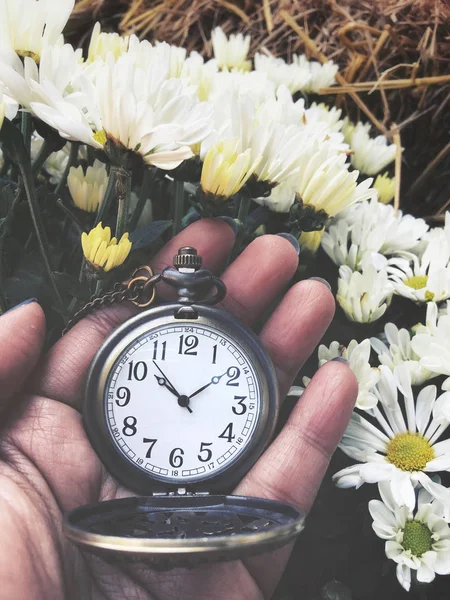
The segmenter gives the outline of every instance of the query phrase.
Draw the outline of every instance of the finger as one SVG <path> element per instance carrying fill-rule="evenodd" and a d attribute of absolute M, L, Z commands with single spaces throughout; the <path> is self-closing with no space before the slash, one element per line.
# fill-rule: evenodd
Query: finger
<path fill-rule="evenodd" d="M 82 391 L 89 366 L 96 352 L 108 334 L 138 311 L 130 302 L 118 305 L 109 307 L 91 315 L 73 327 L 62 339 L 57 342 L 44 359 L 40 368 L 40 377 L 32 383 L 34 393 L 61 401 L 70 405 L 79 407 Z M 204 258 L 204 266 L 214 271 L 220 269 L 225 263 L 235 241 L 233 230 L 226 222 L 219 220 L 205 220 L 197 222 L 187 228 L 170 241 L 154 258 L 151 265 L 155 272 L 159 272 L 172 263 L 173 257 L 181 246 L 193 245 Z M 167 295 L 168 291 L 161 292 Z"/>
<path fill-rule="evenodd" d="M 295 273 L 298 265 L 298 255 L 291 243 L 282 237 L 271 235 L 264 235 L 253 241 L 229 267 L 223 274 L 222 279 L 227 287 L 227 294 L 221 305 L 246 325 L 252 325 L 261 317 L 264 312 L 285 290 L 289 282 Z"/>
<path fill-rule="evenodd" d="M 260 339 L 273 361 L 277 374 L 281 398 L 285 397 L 297 373 L 320 341 L 334 316 L 335 304 L 333 296 L 326 285 L 315 280 L 306 280 L 297 284 L 290 289 L 270 318 L 260 334 Z"/>
<path fill-rule="evenodd" d="M 20 391 L 36 364 L 45 339 L 45 318 L 42 309 L 36 301 L 31 301 L 3 314 L 0 318 L 0 416 L 8 409 L 15 397 Z"/>
<path fill-rule="evenodd" d="M 356 399 L 358 388 L 356 379 L 348 366 L 342 363 L 331 361 L 322 367 L 315 375 L 295 408 L 282 432 L 266 451 L 235 491 L 236 494 L 267 498 L 290 503 L 307 512 L 311 507 L 332 455 L 348 424 Z M 271 596 L 291 550 L 287 548 L 269 556 L 252 559 L 246 562 L 254 577 L 261 582 L 267 598 Z"/>

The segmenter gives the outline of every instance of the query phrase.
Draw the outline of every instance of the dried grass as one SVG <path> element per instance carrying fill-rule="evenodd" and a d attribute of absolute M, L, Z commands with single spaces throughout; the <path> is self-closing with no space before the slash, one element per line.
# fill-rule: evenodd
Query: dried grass
<path fill-rule="evenodd" d="M 138 35 L 153 40 L 163 40 L 211 55 L 210 30 L 219 23 L 226 32 L 242 31 L 252 36 L 251 52 L 264 50 L 287 59 L 293 54 L 304 52 L 313 59 L 320 53 L 340 64 L 340 79 L 338 88 L 323 93 L 340 93 L 336 101 L 354 118 L 358 118 L 361 110 L 368 114 L 375 126 L 389 135 L 394 131 L 400 135 L 404 147 L 402 171 L 402 205 L 415 214 L 427 215 L 437 213 L 450 198 L 450 156 L 448 143 L 450 127 L 450 3 L 446 0 L 339 0 L 221 0 L 78 0 L 68 31 L 70 37 L 80 43 L 85 42 L 95 21 L 100 20 L 105 28 Z"/>

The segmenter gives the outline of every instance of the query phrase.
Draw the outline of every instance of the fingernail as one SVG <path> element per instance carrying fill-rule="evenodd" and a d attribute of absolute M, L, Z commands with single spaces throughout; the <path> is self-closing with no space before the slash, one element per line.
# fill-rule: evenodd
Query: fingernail
<path fill-rule="evenodd" d="M 37 300 L 36 298 L 30 298 L 20 303 L 9 309 L 2 314 L 4 314 L 8 313 L 21 307 L 38 301 Z"/>
<path fill-rule="evenodd" d="M 237 222 L 232 218 L 228 216 L 219 216 L 221 217 L 217 217 L 217 219 L 223 221 L 229 225 L 232 229 L 234 233 L 235 236 L 237 236 L 239 230 L 239 226 Z"/>
<path fill-rule="evenodd" d="M 300 253 L 300 246 L 298 240 L 292 235 L 288 233 L 278 233 L 277 236 L 285 239 L 290 242 L 292 246 L 293 246 L 297 253 L 298 257 Z"/>
<path fill-rule="evenodd" d="M 341 356 L 339 356 L 332 359 L 331 362 L 339 362 L 349 365 L 348 360 Z"/>
<path fill-rule="evenodd" d="M 310 280 L 317 281 L 323 284 L 331 291 L 331 286 L 328 281 L 323 278 L 319 277 L 312 277 L 308 279 Z"/>

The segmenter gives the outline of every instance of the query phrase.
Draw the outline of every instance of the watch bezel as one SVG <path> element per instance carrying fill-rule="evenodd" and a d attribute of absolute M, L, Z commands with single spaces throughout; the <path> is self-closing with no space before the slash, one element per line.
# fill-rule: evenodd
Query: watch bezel
<path fill-rule="evenodd" d="M 175 318 L 181 304 L 164 304 L 146 311 L 130 319 L 111 334 L 105 341 L 94 358 L 87 379 L 83 412 L 84 425 L 92 446 L 109 472 L 125 486 L 140 494 L 149 494 L 157 492 L 169 492 L 183 487 L 189 491 L 206 492 L 229 491 L 249 470 L 262 453 L 272 438 L 276 424 L 279 407 L 279 396 L 277 378 L 273 364 L 254 333 L 236 320 L 226 311 L 208 306 L 194 305 L 197 318 Z M 250 443 L 236 459 L 208 477 L 185 480 L 178 478 L 162 477 L 150 472 L 144 471 L 125 457 L 118 449 L 112 438 L 106 418 L 105 401 L 105 390 L 111 370 L 124 351 L 139 337 L 163 325 L 168 326 L 172 324 L 181 324 L 210 326 L 222 332 L 233 340 L 250 359 L 258 379 L 261 393 L 261 408 L 259 418 Z"/>

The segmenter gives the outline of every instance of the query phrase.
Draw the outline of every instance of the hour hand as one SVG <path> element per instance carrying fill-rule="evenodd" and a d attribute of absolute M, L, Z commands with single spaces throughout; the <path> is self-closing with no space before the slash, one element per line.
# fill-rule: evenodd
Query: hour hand
<path fill-rule="evenodd" d="M 154 375 L 159 385 L 162 386 L 166 387 L 170 392 L 178 398 L 178 394 L 177 393 L 170 385 L 164 377 L 160 377 L 156 374 Z"/>

